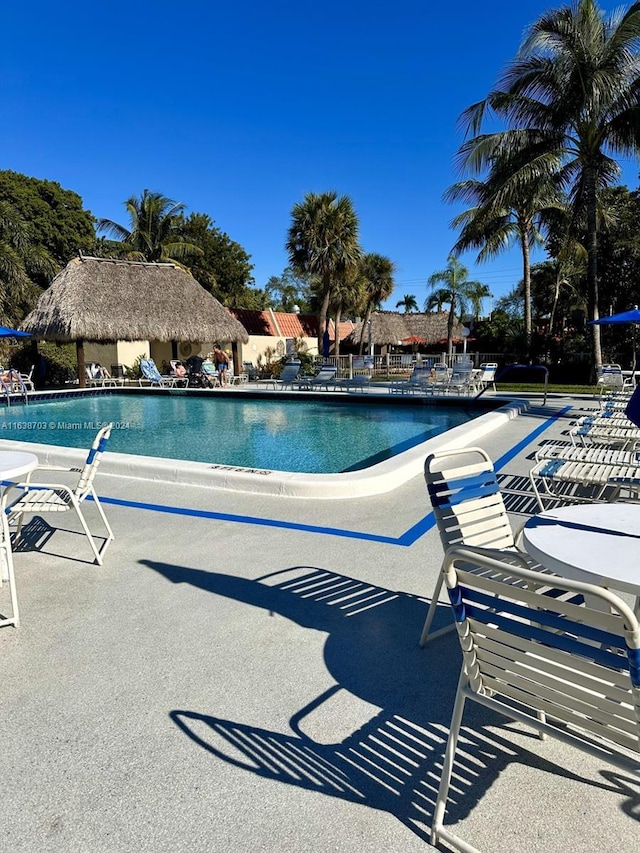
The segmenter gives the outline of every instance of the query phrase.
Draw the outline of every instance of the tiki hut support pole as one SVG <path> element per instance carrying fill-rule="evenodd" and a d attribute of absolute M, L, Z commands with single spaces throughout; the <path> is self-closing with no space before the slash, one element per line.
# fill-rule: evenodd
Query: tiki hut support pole
<path fill-rule="evenodd" d="M 85 369 L 84 346 L 82 340 L 77 340 L 76 343 L 77 365 L 79 388 L 86 388 L 86 373 Z"/>

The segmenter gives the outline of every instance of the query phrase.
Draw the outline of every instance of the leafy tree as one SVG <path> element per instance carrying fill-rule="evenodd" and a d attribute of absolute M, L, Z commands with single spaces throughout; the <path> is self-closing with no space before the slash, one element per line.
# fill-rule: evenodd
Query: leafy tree
<path fill-rule="evenodd" d="M 515 152 L 530 163 L 529 182 L 534 185 L 542 177 L 555 173 L 570 195 L 575 218 L 586 217 L 587 278 L 589 314 L 592 319 L 599 318 L 597 194 L 599 190 L 613 182 L 619 174 L 619 167 L 611 154 L 634 156 L 640 148 L 640 77 L 638 67 L 638 45 L 640 41 L 640 1 L 606 16 L 592 0 L 577 0 L 571 5 L 544 13 L 528 30 L 517 57 L 505 71 L 496 89 L 483 100 L 466 111 L 465 120 L 472 133 L 478 133 L 486 113 L 492 111 L 507 123 L 509 129 L 475 138 L 476 164 L 489 164 L 506 151 Z M 599 326 L 592 326 L 594 359 L 597 366 L 602 363 Z"/>
<path fill-rule="evenodd" d="M 419 311 L 419 307 L 417 302 L 415 296 L 410 294 L 405 294 L 402 300 L 398 301 L 396 304 L 396 308 L 402 307 L 404 313 L 410 313 Z"/>
<path fill-rule="evenodd" d="M 331 191 L 319 194 L 308 192 L 303 201 L 293 206 L 286 245 L 291 267 L 297 275 L 309 276 L 320 303 L 318 347 L 322 348 L 322 336 L 326 323 L 332 290 L 339 279 L 344 279 L 356 271 L 361 254 L 358 238 L 358 219 L 349 197 Z"/>
<path fill-rule="evenodd" d="M 9 170 L 0 170 L 0 201 L 9 205 L 12 211 L 11 218 L 16 222 L 28 223 L 28 241 L 34 251 L 39 247 L 57 266 L 63 266 L 72 258 L 80 253 L 91 254 L 95 249 L 96 241 L 93 215 L 82 207 L 82 199 L 73 191 L 64 189 L 56 182 L 29 177 Z M 41 288 L 49 284 L 52 271 L 47 262 L 38 269 L 31 268 L 30 276 Z"/>
<path fill-rule="evenodd" d="M 184 239 L 183 234 L 185 205 L 174 201 L 158 192 L 153 192 L 145 189 L 140 197 L 132 196 L 124 202 L 129 218 L 129 227 L 123 226 L 109 219 L 98 219 L 98 230 L 103 231 L 118 241 L 120 253 L 130 259 L 152 262 L 170 262 L 179 263 L 181 259 L 203 254 L 202 249 Z"/>
<path fill-rule="evenodd" d="M 428 285 L 435 291 L 441 283 L 449 293 L 450 305 L 447 323 L 447 349 L 450 356 L 452 351 L 453 328 L 457 309 L 460 316 L 466 312 L 466 304 L 473 289 L 478 286 L 482 286 L 480 282 L 468 280 L 468 269 L 453 255 L 449 255 L 446 268 L 432 274 L 428 280 Z"/>
<path fill-rule="evenodd" d="M 58 267 L 53 259 L 42 245 L 34 244 L 31 229 L 8 202 L 0 200 L 0 308 L 3 324 L 10 326 L 22 319 L 28 308 L 32 307 L 39 294 L 39 289 L 34 282 L 35 279 L 50 281 Z"/>
<path fill-rule="evenodd" d="M 184 239 L 200 249 L 201 253 L 193 258 L 190 265 L 191 272 L 197 280 L 223 304 L 229 307 L 248 308 L 257 303 L 264 309 L 269 297 L 262 291 L 255 290 L 250 257 L 241 245 L 230 238 L 228 234 L 216 227 L 214 222 L 207 214 L 193 213 L 181 222 L 180 231 Z"/>
<path fill-rule="evenodd" d="M 271 276 L 264 288 L 274 310 L 288 312 L 297 304 L 300 309 L 301 313 L 309 313 L 313 310 L 311 289 L 307 278 L 302 276 L 296 276 L 291 267 L 286 267 L 280 276 Z"/>
<path fill-rule="evenodd" d="M 394 279 L 395 265 L 389 258 L 377 253 L 365 253 L 360 260 L 359 270 L 365 306 L 358 353 L 362 354 L 364 349 L 364 337 L 372 311 L 379 307 L 381 303 L 390 297 L 394 288 Z"/>

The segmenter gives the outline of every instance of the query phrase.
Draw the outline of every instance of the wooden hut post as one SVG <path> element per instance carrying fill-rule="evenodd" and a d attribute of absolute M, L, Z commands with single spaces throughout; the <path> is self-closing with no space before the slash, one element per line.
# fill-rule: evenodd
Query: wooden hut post
<path fill-rule="evenodd" d="M 78 383 L 80 388 L 86 388 L 86 377 L 85 364 L 83 340 L 77 340 L 76 343 L 77 367 L 78 375 Z"/>

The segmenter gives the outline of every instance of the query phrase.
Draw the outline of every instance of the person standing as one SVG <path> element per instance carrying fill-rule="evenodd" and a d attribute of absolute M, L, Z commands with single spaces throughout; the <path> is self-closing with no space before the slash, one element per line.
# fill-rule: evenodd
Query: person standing
<path fill-rule="evenodd" d="M 214 363 L 218 372 L 218 376 L 220 387 L 225 387 L 227 384 L 227 372 L 229 363 L 228 358 L 228 354 L 218 346 L 216 346 L 213 351 Z"/>

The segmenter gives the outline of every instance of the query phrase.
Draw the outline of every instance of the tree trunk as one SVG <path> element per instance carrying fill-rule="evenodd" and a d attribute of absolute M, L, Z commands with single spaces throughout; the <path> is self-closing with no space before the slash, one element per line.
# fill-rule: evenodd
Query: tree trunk
<path fill-rule="evenodd" d="M 590 320 L 599 319 L 599 304 L 597 258 L 597 200 L 595 171 L 591 168 L 587 173 L 585 181 L 585 187 L 587 218 L 587 251 L 588 255 L 587 268 L 587 293 L 588 315 Z M 597 324 L 590 327 L 592 331 L 592 349 L 594 365 L 597 369 L 603 364 L 601 345 L 600 328 Z"/>
<path fill-rule="evenodd" d="M 520 237 L 523 262 L 524 307 L 524 317 L 525 335 L 527 354 L 528 358 L 531 359 L 532 329 L 531 286 L 530 249 L 529 244 L 530 224 L 523 222 L 520 229 Z"/>
<path fill-rule="evenodd" d="M 455 296 L 451 302 L 447 324 L 447 351 L 450 362 L 453 350 L 453 343 L 452 341 L 453 335 L 454 317 L 455 307 Z"/>
<path fill-rule="evenodd" d="M 367 308 L 364 320 L 362 325 L 359 346 L 359 350 L 358 354 L 362 357 L 363 353 L 365 337 L 365 334 L 368 334 L 368 324 L 370 320 L 372 312 L 372 307 L 370 303 Z"/>
<path fill-rule="evenodd" d="M 86 388 L 86 376 L 83 340 L 77 340 L 76 345 L 77 367 L 79 388 Z"/>
<path fill-rule="evenodd" d="M 339 359 L 340 351 L 340 332 L 339 332 L 341 316 L 341 306 L 339 306 L 336 311 L 335 320 L 335 328 L 334 351 L 334 355 Z"/>
<path fill-rule="evenodd" d="M 324 278 L 324 291 L 319 318 L 318 341 L 318 352 L 321 356 L 323 349 L 323 336 L 327 323 L 330 298 L 331 295 L 330 284 L 328 280 Z"/>

